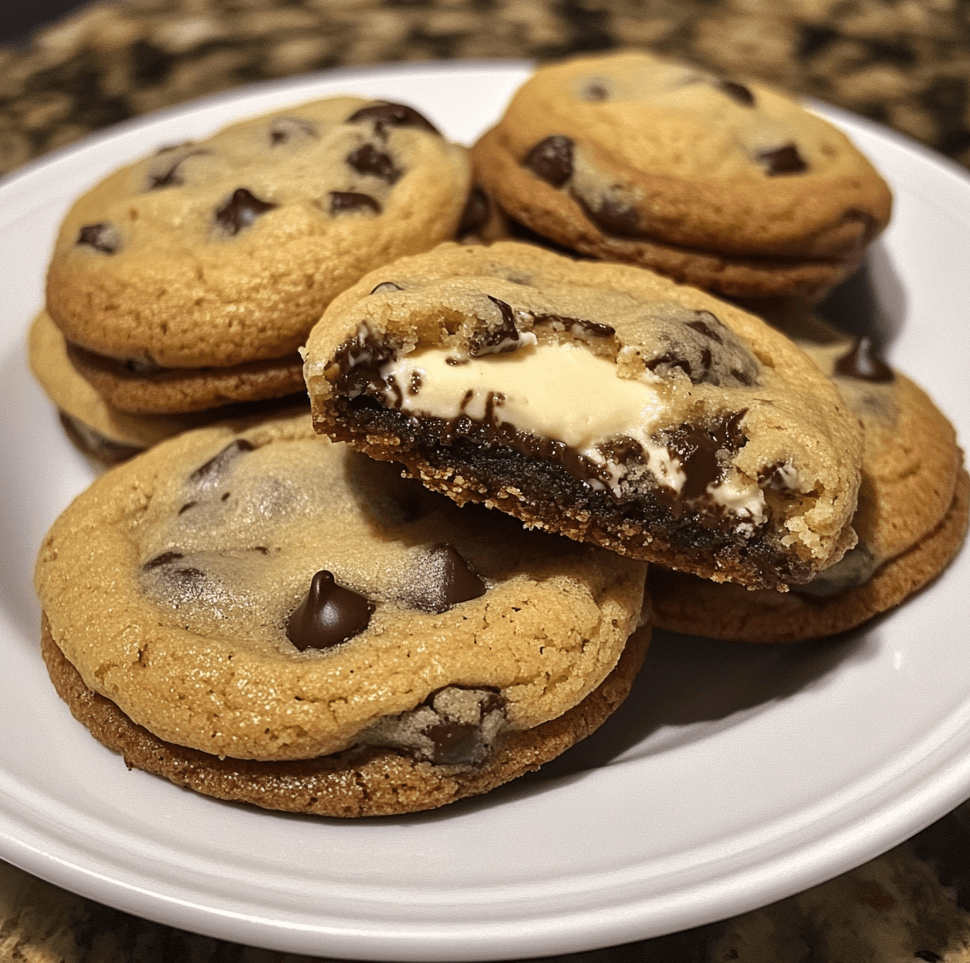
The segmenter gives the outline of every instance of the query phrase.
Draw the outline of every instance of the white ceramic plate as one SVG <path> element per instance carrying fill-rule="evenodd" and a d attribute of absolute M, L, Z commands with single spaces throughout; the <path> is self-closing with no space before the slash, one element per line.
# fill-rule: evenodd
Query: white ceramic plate
<path fill-rule="evenodd" d="M 62 435 L 52 410 L 26 372 L 25 327 L 42 302 L 42 279 L 55 228 L 73 196 L 114 167 L 165 143 L 199 136 L 237 116 L 339 91 L 411 102 L 454 138 L 468 143 L 497 116 L 526 73 L 525 64 L 431 64 L 321 75 L 247 89 L 124 125 L 50 157 L 0 184 L 0 259 L 5 275 L 0 351 L 2 511 L 0 585 L 0 857 L 71 890 L 158 921 L 248 944 L 351 959 L 482 960 L 577 951 L 657 935 L 749 910 L 836 875 L 901 842 L 970 795 L 970 691 L 966 607 L 970 554 L 965 553 L 930 590 L 864 632 L 821 644 L 761 648 L 659 636 L 632 698 L 601 732 L 533 778 L 430 815 L 350 822 L 278 815 L 213 801 L 126 767 L 91 738 L 53 694 L 38 654 L 38 609 L 29 583 L 34 557 L 46 527 L 92 475 Z M 966 399 L 970 292 L 970 180 L 952 165 L 887 131 L 827 109 L 880 166 L 897 192 L 896 218 L 870 260 L 870 317 L 886 339 L 892 361 L 928 388 L 968 441 L 970 405 Z"/>

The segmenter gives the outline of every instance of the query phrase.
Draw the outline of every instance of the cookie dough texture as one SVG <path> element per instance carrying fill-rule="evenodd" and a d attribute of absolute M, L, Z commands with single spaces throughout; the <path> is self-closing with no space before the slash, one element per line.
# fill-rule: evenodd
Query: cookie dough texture
<path fill-rule="evenodd" d="M 799 340 L 800 345 L 837 386 L 864 426 L 865 444 L 858 508 L 852 523 L 860 541 L 843 559 L 797 590 L 784 596 L 762 591 L 747 592 L 657 568 L 652 571 L 656 625 L 672 630 L 740 641 L 773 643 L 823 637 L 850 630 L 902 603 L 943 571 L 959 550 L 967 533 L 970 483 L 954 428 L 927 393 L 906 375 L 871 357 L 865 343 L 834 335 L 826 341 Z"/>
<path fill-rule="evenodd" d="M 796 102 L 760 84 L 744 82 L 640 51 L 623 51 L 571 59 L 539 67 L 514 95 L 500 121 L 472 147 L 477 175 L 513 219 L 541 237 L 593 257 L 638 264 L 718 293 L 742 297 L 785 295 L 818 298 L 852 271 L 891 217 L 891 192 L 879 173 L 842 132 Z"/>
<path fill-rule="evenodd" d="M 234 124 L 201 141 L 169 146 L 108 176 L 74 203 L 63 222 L 47 274 L 47 307 L 70 342 L 110 358 L 169 368 L 223 367 L 293 356 L 330 298 L 370 269 L 399 255 L 426 249 L 456 234 L 472 188 L 467 149 L 447 141 L 422 117 L 407 107 L 347 96 L 301 104 Z"/>
<path fill-rule="evenodd" d="M 272 420 L 238 433 L 222 426 L 194 431 L 159 445 L 98 479 L 55 523 L 41 547 L 35 582 L 52 640 L 89 688 L 158 740 L 215 757 L 270 763 L 306 760 L 327 769 L 334 753 L 398 758 L 386 739 L 387 720 L 424 711 L 444 693 L 474 692 L 493 702 L 483 748 L 501 754 L 507 740 L 529 743 L 525 734 L 577 707 L 610 675 L 641 616 L 645 566 L 542 533 L 528 532 L 512 519 L 479 507 L 463 511 L 385 466 L 315 435 L 307 415 Z M 315 574 L 323 570 L 369 605 L 369 619 L 336 645 L 302 647 L 291 641 L 290 617 L 306 598 Z M 453 600 L 445 555 L 468 567 L 482 591 Z M 354 759 L 337 764 L 341 779 L 353 781 Z M 452 778 L 462 765 L 438 766 L 422 761 Z M 509 779 L 514 767 L 506 761 L 500 768 Z"/>
<path fill-rule="evenodd" d="M 832 384 L 800 349 L 761 320 L 702 292 L 636 267 L 574 260 L 525 244 L 507 242 L 480 249 L 446 245 L 373 272 L 335 300 L 307 341 L 305 372 L 317 430 L 361 448 L 374 457 L 401 462 L 411 474 L 458 501 L 481 501 L 537 525 L 626 554 L 712 578 L 777 589 L 805 580 L 837 559 L 856 541 L 849 524 L 855 510 L 862 450 L 861 428 Z M 433 382 L 446 380 L 454 372 L 456 394 L 449 404 L 434 401 Z"/>

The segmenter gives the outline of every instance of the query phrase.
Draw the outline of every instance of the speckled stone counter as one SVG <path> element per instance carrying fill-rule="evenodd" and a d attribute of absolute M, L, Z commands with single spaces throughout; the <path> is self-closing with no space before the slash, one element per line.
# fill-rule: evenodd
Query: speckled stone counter
<path fill-rule="evenodd" d="M 639 45 L 696 61 L 734 76 L 750 76 L 847 108 L 907 134 L 970 167 L 970 6 L 960 0 L 461 0 L 130 0 L 92 4 L 16 48 L 0 49 L 0 175 L 112 123 L 243 84 L 339 66 L 457 58 L 554 58 L 580 51 Z M 962 806 L 911 840 L 845 875 L 786 900 L 727 921 L 640 943 L 557 958 L 560 963 L 722 963 L 935 963 L 970 962 L 970 806 Z M 91 903 L 0 862 L 0 963 L 297 963 L 306 959 L 224 943 L 146 922 Z"/>

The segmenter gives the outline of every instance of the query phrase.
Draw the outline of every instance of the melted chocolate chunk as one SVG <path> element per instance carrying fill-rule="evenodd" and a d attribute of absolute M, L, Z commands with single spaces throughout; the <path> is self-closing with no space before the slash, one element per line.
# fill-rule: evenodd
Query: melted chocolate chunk
<path fill-rule="evenodd" d="M 286 630 L 289 639 L 300 652 L 310 648 L 322 649 L 332 647 L 362 632 L 367 626 L 374 607 L 372 603 L 359 594 L 337 584 L 332 573 L 323 569 L 314 575 L 307 594 L 288 619 Z"/>
<path fill-rule="evenodd" d="M 774 176 L 800 173 L 806 171 L 808 166 L 801 156 L 795 144 L 788 144 L 778 148 L 764 151 L 757 154 L 755 158 L 757 162 L 761 164 L 769 176 Z"/>
<path fill-rule="evenodd" d="M 245 452 L 253 451 L 256 447 L 246 439 L 237 439 L 232 442 L 216 455 L 193 472 L 190 477 L 190 481 L 195 484 L 208 486 L 218 481 L 232 463 Z"/>
<path fill-rule="evenodd" d="M 570 138 L 560 135 L 553 135 L 537 143 L 526 156 L 523 163 L 528 168 L 542 180 L 557 188 L 562 187 L 573 175 L 573 153 L 574 143 Z"/>
<path fill-rule="evenodd" d="M 470 356 L 475 358 L 490 354 L 505 353 L 514 351 L 521 347 L 520 334 L 514 320 L 514 313 L 510 305 L 489 295 L 488 299 L 499 308 L 502 318 L 502 323 L 498 328 L 490 327 L 483 331 L 475 332 L 468 339 L 468 352 Z"/>
<path fill-rule="evenodd" d="M 727 385 L 748 387 L 756 383 L 758 368 L 754 358 L 726 326 L 712 312 L 702 310 L 690 313 L 694 316 L 672 333 L 668 332 L 661 342 L 667 349 L 645 363 L 646 367 L 661 377 L 668 376 L 675 370 L 681 371 L 695 384 L 707 383 L 717 386 Z"/>
<path fill-rule="evenodd" d="M 367 193 L 334 191 L 329 193 L 330 207 L 330 214 L 335 215 L 348 212 L 365 210 L 375 214 L 381 213 L 381 204 Z"/>
<path fill-rule="evenodd" d="M 427 611 L 441 613 L 462 602 L 481 597 L 487 591 L 484 582 L 472 571 L 464 557 L 450 544 L 444 543 L 435 546 L 431 549 L 428 567 L 434 574 L 435 584 L 426 587 L 427 591 L 422 597 L 414 600 L 415 607 Z"/>
<path fill-rule="evenodd" d="M 482 188 L 475 184 L 470 192 L 456 232 L 456 238 L 464 238 L 477 232 L 487 223 L 491 212 L 491 202 Z"/>
<path fill-rule="evenodd" d="M 623 202 L 614 198 L 603 196 L 594 207 L 583 199 L 579 198 L 580 203 L 587 215 L 600 229 L 609 234 L 625 237 L 636 235 L 639 231 L 639 218 L 636 210 Z"/>
<path fill-rule="evenodd" d="M 181 166 L 190 157 L 208 154 L 209 151 L 202 149 L 196 149 L 183 154 L 163 169 L 151 171 L 149 172 L 147 190 L 154 190 L 172 186 L 181 186 L 184 182 Z"/>
<path fill-rule="evenodd" d="M 405 127 L 415 127 L 440 136 L 439 132 L 430 121 L 417 111 L 408 106 L 388 101 L 377 101 L 356 111 L 348 118 L 348 122 L 373 121 L 378 131 L 386 126 Z"/>
<path fill-rule="evenodd" d="M 237 188 L 227 202 L 215 212 L 216 223 L 229 234 L 234 235 L 253 224 L 259 216 L 278 206 L 274 203 L 262 201 L 245 188 Z"/>
<path fill-rule="evenodd" d="M 190 565 L 183 565 L 177 564 L 184 559 L 184 555 L 176 551 L 166 551 L 145 562 L 142 566 L 143 572 L 160 571 L 166 582 L 173 584 L 178 587 L 181 593 L 191 590 L 207 580 L 206 573 L 200 569 Z"/>
<path fill-rule="evenodd" d="M 856 339 L 848 352 L 835 361 L 835 374 L 876 383 L 888 383 L 895 380 L 894 372 L 879 355 L 875 346 L 869 337 L 863 336 Z"/>
<path fill-rule="evenodd" d="M 485 693 L 480 704 L 480 719 L 478 723 L 462 722 L 446 718 L 426 728 L 424 733 L 431 741 L 433 747 L 430 761 L 437 765 L 473 765 L 481 762 L 488 751 L 482 744 L 482 723 L 488 714 L 504 711 L 504 701 L 499 693 Z"/>
<path fill-rule="evenodd" d="M 754 106 L 755 100 L 753 93 L 748 87 L 740 83 L 722 78 L 717 84 L 717 88 L 736 102 L 744 106 Z"/>
<path fill-rule="evenodd" d="M 703 496 L 709 486 L 718 482 L 723 475 L 723 464 L 719 452 L 734 455 L 746 444 L 747 438 L 740 426 L 746 411 L 742 410 L 721 416 L 708 424 L 686 424 L 668 433 L 667 442 L 670 449 L 677 454 L 686 477 L 679 496 L 681 500 L 692 501 Z"/>
<path fill-rule="evenodd" d="M 281 117 L 274 120 L 270 125 L 268 133 L 271 146 L 278 146 L 299 138 L 318 138 L 319 134 L 316 125 L 309 121 L 301 118 Z"/>
<path fill-rule="evenodd" d="M 403 290 L 402 286 L 392 281 L 385 281 L 377 285 L 371 290 L 370 294 L 387 293 Z"/>
<path fill-rule="evenodd" d="M 390 155 L 371 144 L 365 143 L 350 153 L 346 158 L 346 163 L 356 171 L 364 175 L 374 176 L 391 184 L 395 183 L 402 173 L 396 166 Z"/>
<path fill-rule="evenodd" d="M 120 236 L 116 227 L 109 223 L 96 223 L 96 224 L 81 226 L 76 244 L 90 247 L 102 253 L 111 254 L 116 253 L 120 246 Z"/>

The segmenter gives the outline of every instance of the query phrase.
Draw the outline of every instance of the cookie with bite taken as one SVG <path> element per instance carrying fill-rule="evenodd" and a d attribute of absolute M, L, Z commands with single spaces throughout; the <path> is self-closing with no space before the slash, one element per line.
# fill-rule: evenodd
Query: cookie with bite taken
<path fill-rule="evenodd" d="M 851 273 L 891 217 L 891 191 L 876 169 L 843 132 L 817 114 L 764 85 L 721 76 L 696 66 L 630 50 L 580 57 L 540 66 L 515 93 L 499 121 L 472 148 L 477 177 L 513 220 L 538 238 L 594 258 L 642 265 L 679 280 L 731 297 L 794 296 L 816 300 Z"/>
<path fill-rule="evenodd" d="M 705 293 L 637 267 L 571 259 L 531 245 L 500 241 L 484 249 L 446 245 L 374 271 L 334 301 L 307 340 L 305 372 L 316 430 L 382 460 L 398 461 L 410 475 L 459 502 L 482 502 L 537 526 L 626 555 L 717 580 L 779 590 L 808 581 L 856 543 L 850 523 L 855 511 L 862 451 L 861 428 L 832 383 L 798 347 L 758 318 Z"/>
<path fill-rule="evenodd" d="M 761 591 L 738 591 L 735 586 L 719 585 L 681 573 L 654 568 L 651 572 L 656 626 L 671 630 L 738 641 L 770 643 L 827 637 L 853 629 L 900 605 L 939 575 L 957 554 L 967 534 L 970 482 L 953 424 L 919 385 L 883 360 L 867 337 L 851 339 L 815 321 L 798 342 L 824 373 L 830 376 L 865 428 L 865 443 L 858 508 L 852 523 L 860 541 L 841 560 L 785 595 Z"/>
<path fill-rule="evenodd" d="M 164 442 L 98 478 L 54 523 L 39 552 L 35 583 L 44 613 L 43 651 L 54 686 L 95 737 L 139 767 L 206 794 L 273 809 L 333 816 L 383 815 L 434 808 L 490 789 L 540 766 L 598 727 L 626 697 L 649 641 L 649 612 L 643 608 L 645 565 L 546 533 L 529 531 L 509 516 L 474 505 L 464 510 L 386 465 L 317 436 L 304 412 L 235 431 L 224 426 L 199 429 Z"/>
<path fill-rule="evenodd" d="M 431 248 L 442 240 L 468 237 L 496 222 L 487 197 L 473 186 L 467 149 L 444 138 L 427 118 L 408 106 L 347 96 L 299 104 L 233 124 L 202 140 L 168 146 L 109 175 L 77 200 L 64 218 L 47 273 L 46 310 L 65 337 L 71 361 L 111 407 L 139 413 L 184 413 L 304 391 L 298 349 L 332 297 L 371 269 L 398 256 Z"/>

